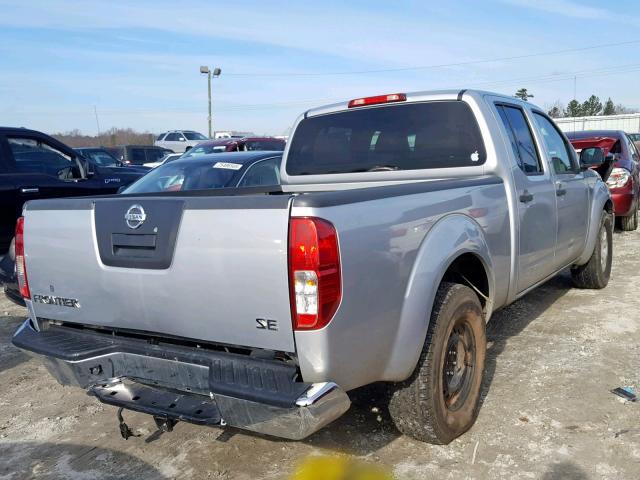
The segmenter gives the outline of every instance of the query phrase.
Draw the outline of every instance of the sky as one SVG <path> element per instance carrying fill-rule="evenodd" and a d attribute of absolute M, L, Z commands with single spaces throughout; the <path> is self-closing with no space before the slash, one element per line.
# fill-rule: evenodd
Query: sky
<path fill-rule="evenodd" d="M 558 100 L 565 104 L 575 96 L 581 101 L 592 94 L 631 107 L 640 107 L 640 18 L 634 1 L 597 2 L 584 0 L 382 1 L 378 0 L 268 1 L 201 1 L 0 0 L 0 125 L 22 126 L 52 133 L 77 129 L 90 136 L 115 126 L 157 133 L 169 129 L 191 129 L 207 133 L 207 80 L 198 70 L 201 65 L 221 68 L 223 74 L 212 80 L 214 130 L 235 130 L 274 135 L 286 134 L 298 115 L 311 107 L 376 94 L 455 88 L 479 88 L 511 95 L 522 86 L 535 96 L 531 101 L 546 108 Z"/>

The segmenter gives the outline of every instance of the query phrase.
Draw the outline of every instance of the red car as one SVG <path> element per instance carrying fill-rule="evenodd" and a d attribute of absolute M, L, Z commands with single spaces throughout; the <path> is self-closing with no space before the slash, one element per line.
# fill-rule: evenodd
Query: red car
<path fill-rule="evenodd" d="M 213 153 L 225 152 L 248 151 L 283 151 L 287 143 L 282 139 L 271 137 L 245 137 L 243 138 L 228 138 L 204 141 L 193 147 L 184 154 L 182 158 L 192 156 Z"/>
<path fill-rule="evenodd" d="M 624 131 L 591 131 L 569 132 L 565 133 L 577 151 L 590 147 L 601 147 L 606 155 L 613 154 L 615 162 L 614 167 L 606 182 L 610 190 L 614 206 L 614 211 L 621 229 L 627 231 L 637 230 L 638 222 L 638 209 L 640 205 L 640 155 L 633 142 Z"/>

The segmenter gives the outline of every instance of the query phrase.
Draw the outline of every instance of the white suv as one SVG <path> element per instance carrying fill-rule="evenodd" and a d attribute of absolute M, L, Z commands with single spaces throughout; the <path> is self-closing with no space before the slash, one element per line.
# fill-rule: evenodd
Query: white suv
<path fill-rule="evenodd" d="M 183 130 L 182 131 L 174 130 L 160 134 L 156 139 L 154 145 L 169 149 L 177 153 L 181 153 L 186 151 L 197 144 L 208 139 L 207 137 L 195 131 Z"/>

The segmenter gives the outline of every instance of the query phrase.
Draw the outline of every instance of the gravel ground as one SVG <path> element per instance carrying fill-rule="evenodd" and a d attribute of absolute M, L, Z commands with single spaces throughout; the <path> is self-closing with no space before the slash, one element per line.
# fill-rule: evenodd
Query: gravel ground
<path fill-rule="evenodd" d="M 263 479 L 288 478 L 299 463 L 309 456 L 341 454 L 384 467 L 398 479 L 502 479 L 521 478 L 562 479 L 640 479 L 640 403 L 625 402 L 609 392 L 620 385 L 640 386 L 640 331 L 638 321 L 640 278 L 640 232 L 618 233 L 614 236 L 615 254 L 612 280 L 605 291 L 572 290 L 569 275 L 563 274 L 497 314 L 489 324 L 489 347 L 482 408 L 474 429 L 448 446 L 430 446 L 402 436 L 393 428 L 383 407 L 374 400 L 353 406 L 343 418 L 303 442 L 289 442 L 240 432 L 178 424 L 173 432 L 158 436 L 151 418 L 130 412 L 125 419 L 142 436 L 124 441 L 119 435 L 114 408 L 102 405 L 78 389 L 59 386 L 38 363 L 9 344 L 12 333 L 24 319 L 25 310 L 0 297 L 0 480 L 30 478 L 110 479 L 115 478 L 158 479 L 166 478 Z"/>

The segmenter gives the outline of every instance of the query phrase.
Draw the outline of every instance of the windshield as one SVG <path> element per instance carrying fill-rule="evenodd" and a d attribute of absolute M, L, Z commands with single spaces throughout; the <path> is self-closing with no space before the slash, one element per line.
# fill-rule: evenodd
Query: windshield
<path fill-rule="evenodd" d="M 197 132 L 183 132 L 183 134 L 187 139 L 188 140 L 207 140 L 207 137 Z"/>
<path fill-rule="evenodd" d="M 88 157 L 95 162 L 98 166 L 105 167 L 116 167 L 120 165 L 119 161 L 113 156 L 107 152 L 102 150 L 97 150 L 93 151 L 83 151 L 82 154 L 86 157 Z"/>
<path fill-rule="evenodd" d="M 181 191 L 211 189 L 235 186 L 232 180 L 241 168 L 241 164 L 218 162 L 213 161 L 204 163 L 199 161 L 195 162 L 177 161 L 159 166 L 131 185 L 121 193 L 148 193 L 168 191 Z"/>
<path fill-rule="evenodd" d="M 356 109 L 304 119 L 299 124 L 295 132 L 287 158 L 286 171 L 291 175 L 328 174 L 390 170 L 406 170 L 461 167 L 481 165 L 485 162 L 486 154 L 481 133 L 473 113 L 467 104 L 459 101 L 434 101 L 370 108 Z"/>
<path fill-rule="evenodd" d="M 182 157 L 183 158 L 202 155 L 213 153 L 218 153 L 226 151 L 226 145 L 197 145 L 186 152 Z"/>

